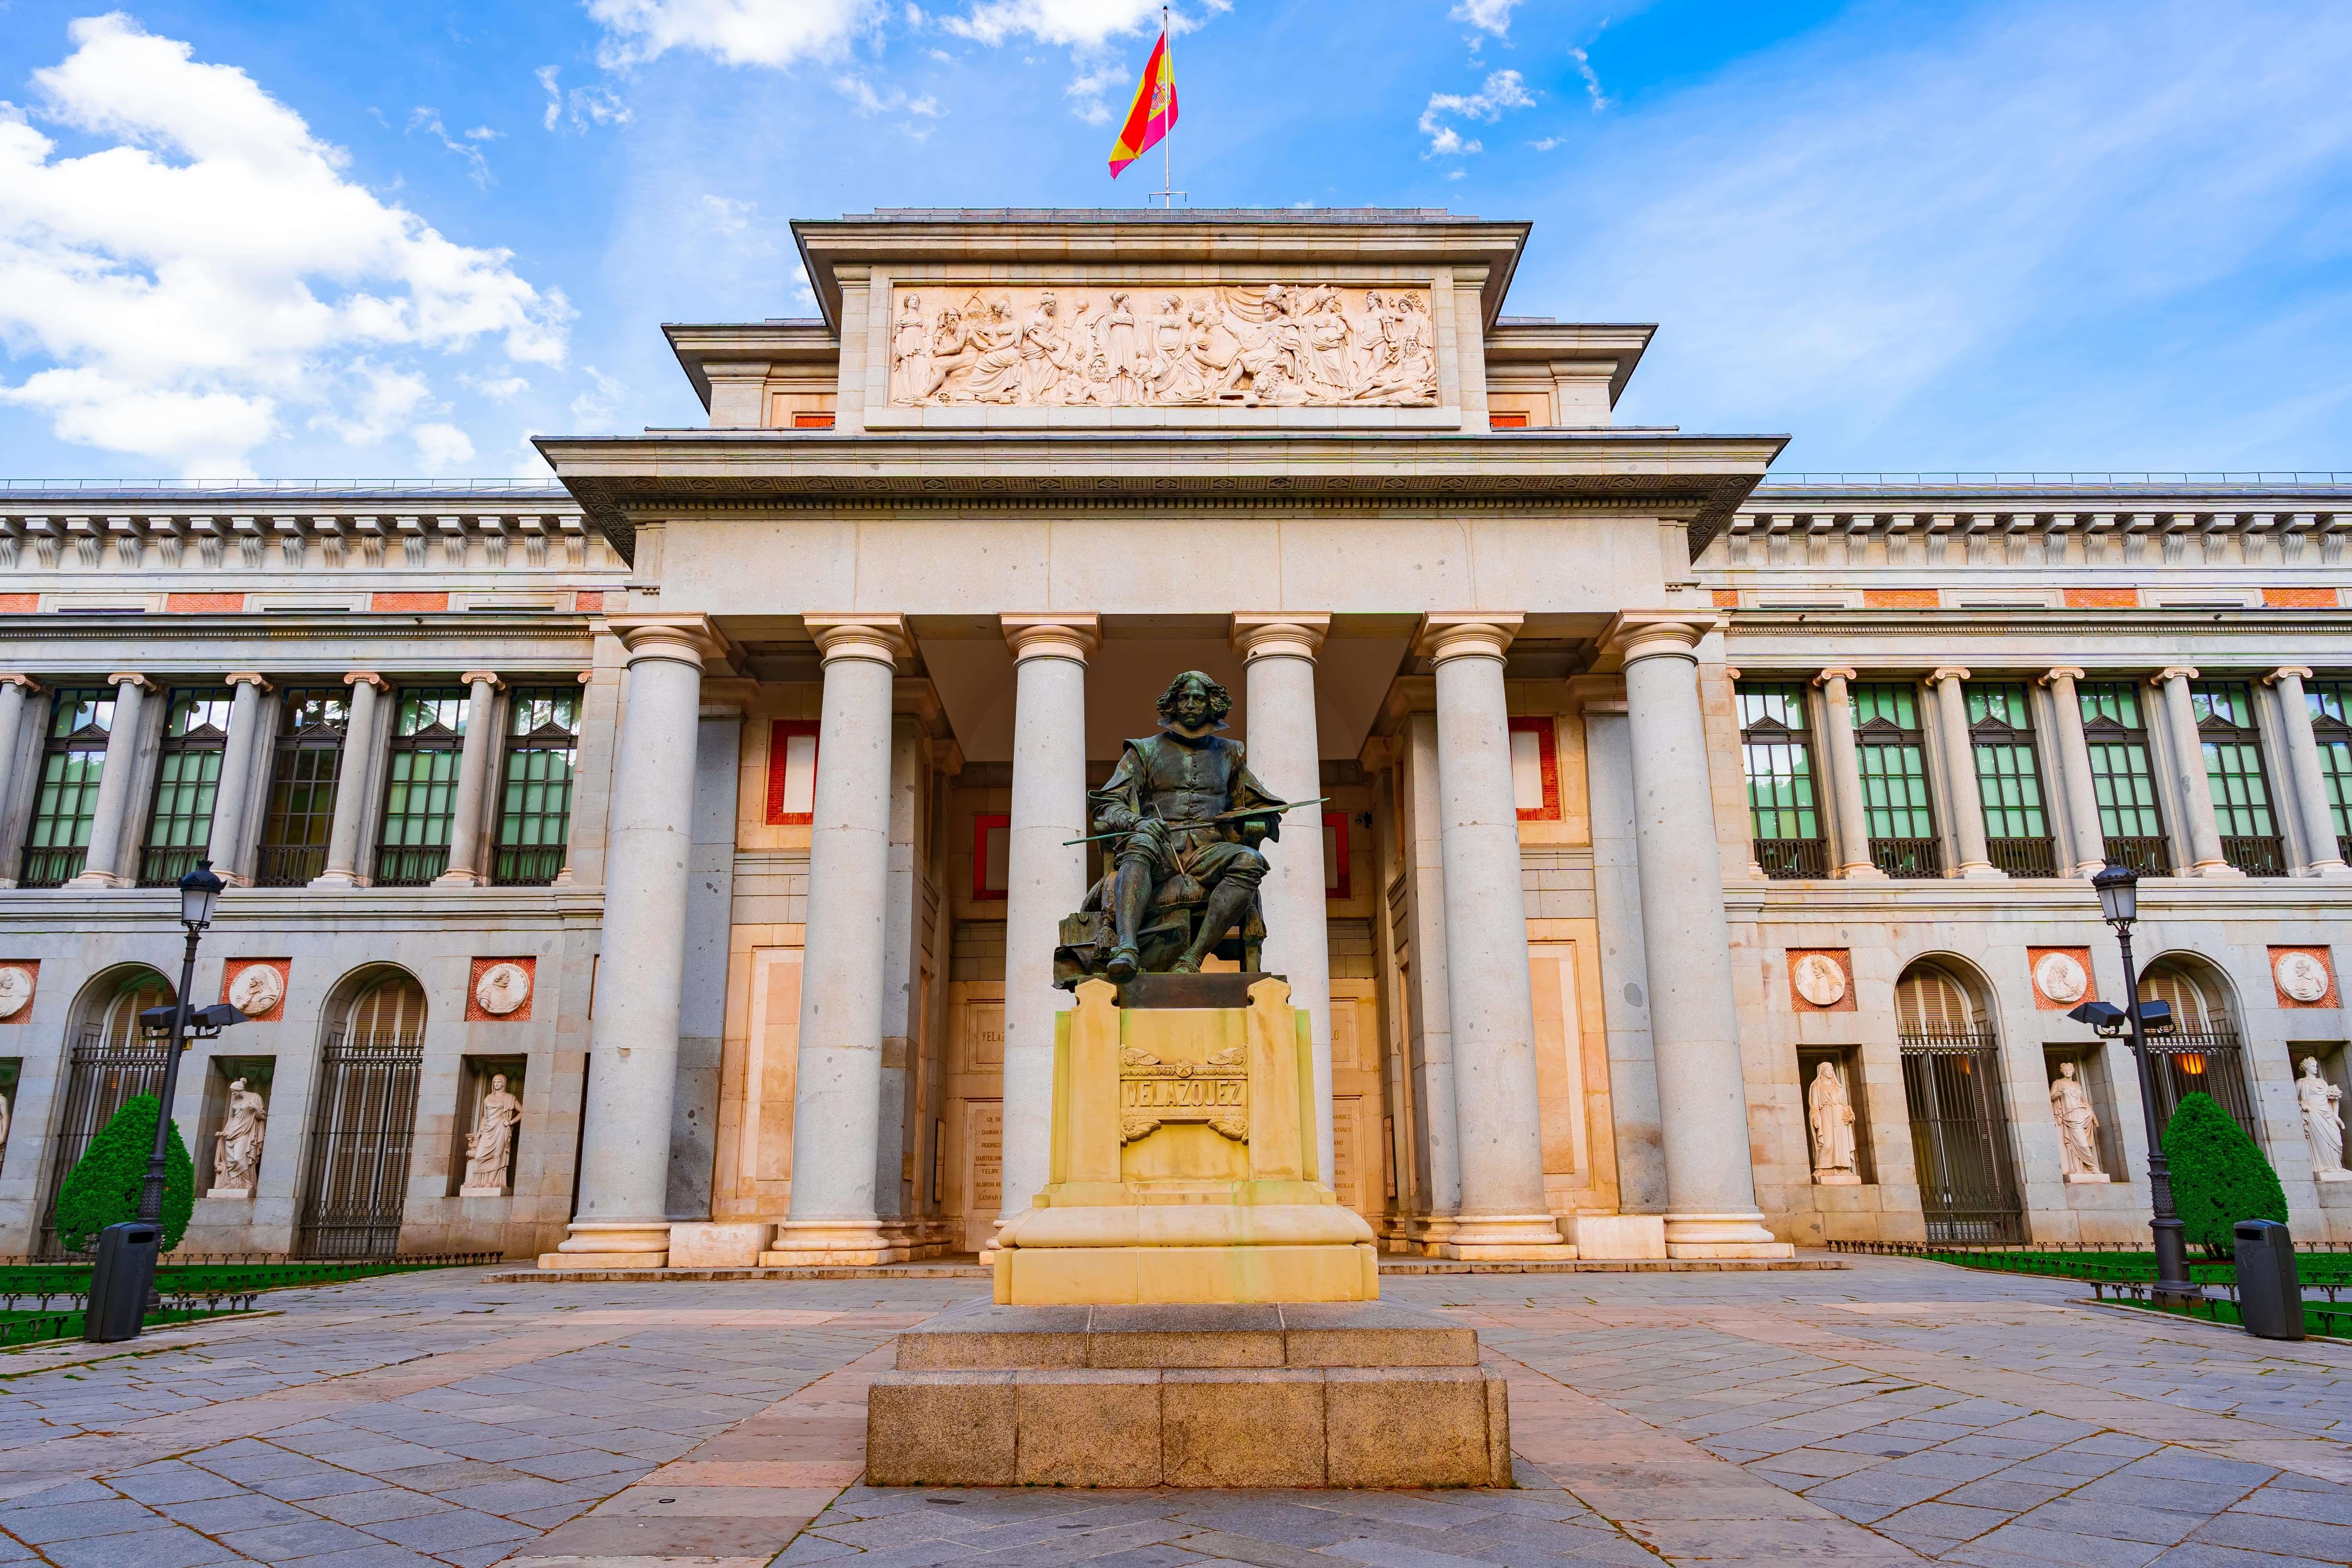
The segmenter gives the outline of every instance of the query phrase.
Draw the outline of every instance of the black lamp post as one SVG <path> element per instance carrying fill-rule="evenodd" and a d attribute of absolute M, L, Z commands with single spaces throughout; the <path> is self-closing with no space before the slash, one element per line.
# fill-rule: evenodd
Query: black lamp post
<path fill-rule="evenodd" d="M 2105 920 L 2117 933 L 2123 963 L 2129 1035 L 2137 1068 L 2148 1154 L 2148 1169 L 2157 1268 L 2156 1294 L 2159 1300 L 2186 1300 L 2201 1295 L 2200 1288 L 2190 1279 L 2186 1258 L 2184 1227 L 2174 1208 L 2157 1107 L 2155 1067 L 2145 1042 L 2149 1020 L 2138 998 L 2138 973 L 2133 958 L 2130 931 L 2137 916 L 2137 873 L 2129 867 L 2111 863 L 2092 878 Z M 2101 1034 L 2115 1034 L 2123 1019 L 2102 1019 Z M 2169 1007 L 2161 1010 L 2168 1033 Z"/>

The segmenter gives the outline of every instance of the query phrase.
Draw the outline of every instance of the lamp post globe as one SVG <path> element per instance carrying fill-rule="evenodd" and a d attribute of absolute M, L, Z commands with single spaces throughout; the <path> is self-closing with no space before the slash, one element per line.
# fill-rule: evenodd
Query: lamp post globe
<path fill-rule="evenodd" d="M 194 868 L 184 875 L 177 883 L 181 897 L 183 923 L 194 931 L 209 925 L 225 884 L 212 870 L 209 859 L 199 861 Z"/>
<path fill-rule="evenodd" d="M 2099 898 L 2105 920 L 2119 928 L 2126 927 L 2136 920 L 2137 874 L 2129 867 L 2111 863 L 2091 879 Z"/>

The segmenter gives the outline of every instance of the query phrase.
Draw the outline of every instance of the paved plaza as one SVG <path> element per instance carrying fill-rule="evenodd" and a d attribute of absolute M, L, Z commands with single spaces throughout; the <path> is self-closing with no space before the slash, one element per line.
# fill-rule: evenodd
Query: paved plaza
<path fill-rule="evenodd" d="M 1385 1280 L 1388 1296 L 1472 1322 L 1511 1384 L 1518 1490 L 1475 1493 L 889 1491 L 860 1488 L 864 1389 L 896 1331 L 982 1288 L 973 1279 L 709 1283 L 490 1284 L 484 1269 L 404 1276 L 266 1298 L 278 1313 L 153 1335 L 129 1354 L 86 1345 L 0 1354 L 0 1561 L 136 1568 L 252 1561 L 330 1568 L 839 1565 L 908 1568 L 932 1563 L 1384 1565 L 1905 1561 L 2223 1568 L 2352 1563 L 2352 1345 L 2269 1345 L 2229 1330 L 2074 1304 L 2080 1286 L 1864 1258 L 1834 1272 L 1427 1276 Z"/>

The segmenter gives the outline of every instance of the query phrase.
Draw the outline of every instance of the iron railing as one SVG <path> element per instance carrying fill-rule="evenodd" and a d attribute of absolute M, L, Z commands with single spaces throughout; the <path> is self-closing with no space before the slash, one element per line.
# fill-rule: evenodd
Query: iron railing
<path fill-rule="evenodd" d="M 1934 837 L 1916 838 L 1873 838 L 1869 843 L 1873 861 L 1887 877 L 1901 879 L 1927 879 L 1942 877 L 1943 869 L 1940 843 Z"/>
<path fill-rule="evenodd" d="M 2001 1242 L 2023 1239 L 2022 1215 L 2001 1109 L 1998 1040 L 1988 1032 L 1932 1031 L 1903 1032 L 1898 1039 L 1915 1162 L 1928 1241 Z"/>
<path fill-rule="evenodd" d="M 1758 863 L 1769 879 L 1825 878 L 1828 874 L 1825 841 L 1818 839 L 1755 839 L 1753 846 Z"/>
<path fill-rule="evenodd" d="M 497 886 L 527 887 L 550 885 L 564 867 L 566 852 L 562 846 L 548 847 L 502 847 L 496 850 L 493 864 L 492 883 Z"/>
<path fill-rule="evenodd" d="M 2043 837 L 1996 837 L 1988 840 L 1988 856 L 1994 866 L 2012 877 L 2052 879 L 2059 875 L 2052 841 Z"/>
<path fill-rule="evenodd" d="M 197 863 L 209 852 L 204 847 L 157 848 L 146 847 L 141 850 L 140 871 L 137 886 L 143 888 L 163 888 L 175 886 L 181 878 L 195 868 Z"/>
<path fill-rule="evenodd" d="M 377 852 L 374 882 L 377 887 L 421 887 L 429 885 L 446 869 L 449 851 L 446 847 L 382 847 Z"/>
<path fill-rule="evenodd" d="M 263 846 L 258 852 L 255 886 L 271 888 L 294 888 L 305 886 L 325 870 L 328 848 L 324 846 Z"/>
<path fill-rule="evenodd" d="M 26 848 L 17 886 L 28 889 L 58 888 L 80 874 L 85 865 L 86 847 L 76 847 L 60 848 Z"/>
<path fill-rule="evenodd" d="M 2288 873 L 2284 841 L 2279 836 L 2222 836 L 2221 840 L 2223 858 L 2229 864 L 2251 877 L 2285 877 Z"/>
<path fill-rule="evenodd" d="M 2168 856 L 2165 839 L 2159 836 L 2144 837 L 2106 837 L 2103 841 L 2104 857 L 2110 864 L 2127 867 L 2140 876 L 2161 876 L 2168 874 Z"/>
<path fill-rule="evenodd" d="M 2148 1037 L 2145 1042 L 2152 1063 L 2158 1123 L 2168 1126 L 2182 1098 L 2196 1091 L 2210 1095 L 2260 1146 L 2262 1138 L 2247 1088 L 2242 1043 L 2234 1031 L 2224 1029 Z"/>
<path fill-rule="evenodd" d="M 2339 834 L 2336 840 L 2339 857 L 2348 863 L 2352 865 L 2352 836 Z"/>

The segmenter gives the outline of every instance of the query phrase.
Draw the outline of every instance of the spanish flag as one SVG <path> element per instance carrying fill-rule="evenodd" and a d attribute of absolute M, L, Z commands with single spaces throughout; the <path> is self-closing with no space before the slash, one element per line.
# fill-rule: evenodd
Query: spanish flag
<path fill-rule="evenodd" d="M 1115 179 L 1129 163 L 1160 141 L 1178 120 L 1178 107 L 1166 26 L 1157 43 L 1140 79 L 1129 111 L 1108 160 L 1110 175 Z"/>

